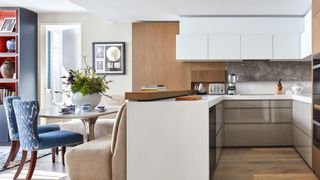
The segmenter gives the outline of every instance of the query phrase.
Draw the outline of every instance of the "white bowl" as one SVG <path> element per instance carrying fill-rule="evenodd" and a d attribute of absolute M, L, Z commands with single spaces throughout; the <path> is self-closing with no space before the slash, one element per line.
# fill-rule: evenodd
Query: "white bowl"
<path fill-rule="evenodd" d="M 296 94 L 301 94 L 304 88 L 304 86 L 299 83 L 295 83 L 291 88 L 293 92 L 293 94 L 298 95 Z"/>

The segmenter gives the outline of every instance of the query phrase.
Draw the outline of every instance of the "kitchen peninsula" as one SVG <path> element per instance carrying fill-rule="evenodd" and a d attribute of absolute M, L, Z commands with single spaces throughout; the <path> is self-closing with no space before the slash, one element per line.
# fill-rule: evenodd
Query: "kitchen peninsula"
<path fill-rule="evenodd" d="M 216 163 L 218 163 L 223 147 L 254 147 L 277 146 L 281 147 L 288 146 L 294 146 L 303 159 L 311 166 L 311 148 L 312 144 L 311 127 L 312 123 L 310 118 L 302 118 L 311 116 L 311 95 L 208 95 L 204 95 L 200 101 L 177 101 L 173 98 L 164 99 L 152 101 L 129 101 L 128 106 L 127 143 L 127 160 L 128 180 L 148 179 L 159 180 L 174 180 L 178 179 L 191 180 L 197 179 L 202 180 L 208 180 L 214 170 Z M 303 108 L 294 109 L 298 106 Z"/>

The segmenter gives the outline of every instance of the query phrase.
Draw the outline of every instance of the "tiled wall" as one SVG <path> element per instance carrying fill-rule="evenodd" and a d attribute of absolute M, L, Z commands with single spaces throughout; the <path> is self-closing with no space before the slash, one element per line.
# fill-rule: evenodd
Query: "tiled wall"
<path fill-rule="evenodd" d="M 291 62 L 293 61 L 287 62 L 283 62 L 261 61 L 256 61 L 246 60 L 248 61 L 236 62 L 225 62 L 225 66 L 227 73 L 233 73 L 237 74 L 238 78 L 238 82 L 262 81 L 277 81 L 281 79 L 285 81 L 311 81 L 311 62 L 309 61 Z"/>

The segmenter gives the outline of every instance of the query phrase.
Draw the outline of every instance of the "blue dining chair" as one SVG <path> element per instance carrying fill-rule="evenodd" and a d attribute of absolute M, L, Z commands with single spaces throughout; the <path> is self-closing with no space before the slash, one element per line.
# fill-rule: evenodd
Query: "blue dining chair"
<path fill-rule="evenodd" d="M 11 147 L 10 152 L 6 161 L 4 165 L 3 166 L 4 169 L 7 168 L 11 161 L 15 161 L 14 160 L 20 148 L 19 137 L 18 129 L 16 119 L 12 102 L 14 100 L 20 100 L 20 97 L 16 96 L 11 96 L 13 97 L 6 97 L 4 100 L 4 106 L 9 132 L 9 136 L 11 143 Z M 37 127 L 38 133 L 43 133 L 53 131 L 60 130 L 60 126 L 56 124 L 49 124 L 47 125 L 40 125 Z M 52 149 L 52 161 L 54 164 L 55 160 L 55 152 L 59 152 L 55 149 Z"/>
<path fill-rule="evenodd" d="M 14 177 L 16 180 L 24 166 L 26 159 L 28 151 L 31 151 L 31 158 L 29 167 L 26 179 L 29 180 L 31 179 L 34 171 L 37 159 L 37 150 L 49 149 L 58 147 L 62 147 L 62 161 L 64 166 L 65 147 L 71 145 L 75 145 L 83 143 L 83 135 L 75 132 L 61 130 L 57 131 L 53 131 L 39 134 L 37 128 L 39 108 L 39 105 L 37 101 L 29 101 L 13 100 L 13 106 L 17 121 L 18 130 L 19 134 L 19 138 L 22 149 L 22 158 L 20 164 Z"/>

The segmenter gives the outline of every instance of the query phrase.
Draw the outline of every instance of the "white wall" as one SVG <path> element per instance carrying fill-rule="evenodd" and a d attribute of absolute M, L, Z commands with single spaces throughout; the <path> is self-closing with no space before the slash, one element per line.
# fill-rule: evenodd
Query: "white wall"
<path fill-rule="evenodd" d="M 39 24 L 52 24 L 75 23 L 82 23 L 82 55 L 88 56 L 87 59 L 89 65 L 93 64 L 92 63 L 92 42 L 124 41 L 126 44 L 126 75 L 118 75 L 108 76 L 107 78 L 114 81 L 110 85 L 110 90 L 107 91 L 108 94 L 123 94 L 127 91 L 132 91 L 132 23 L 112 23 L 90 13 L 40 13 L 38 16 L 38 20 Z M 45 61 L 45 59 L 42 59 L 40 54 L 39 61 Z"/>

